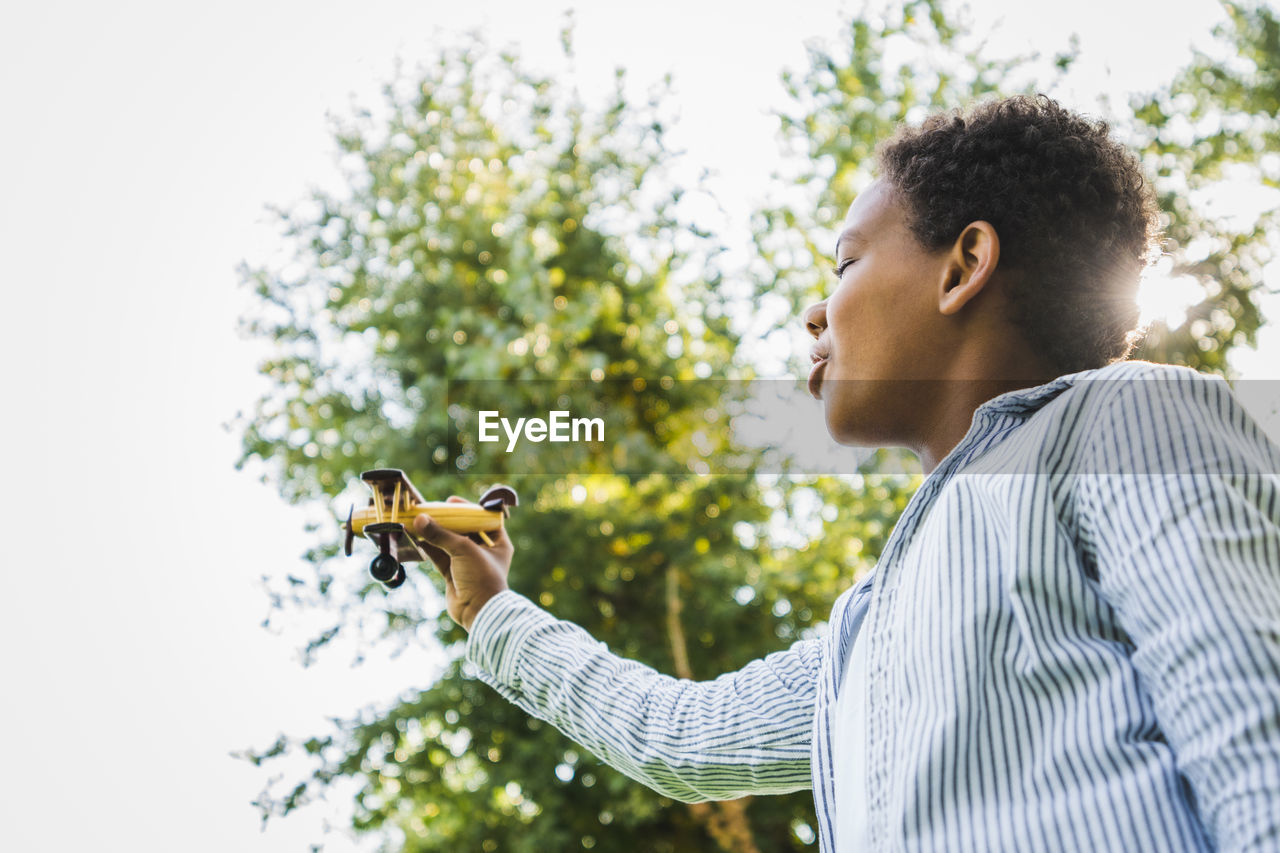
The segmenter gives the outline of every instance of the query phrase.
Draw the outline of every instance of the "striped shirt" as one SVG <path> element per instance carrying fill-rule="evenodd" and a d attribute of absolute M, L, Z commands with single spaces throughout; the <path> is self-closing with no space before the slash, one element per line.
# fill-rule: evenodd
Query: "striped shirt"
<path fill-rule="evenodd" d="M 913 495 L 871 573 L 835 602 L 827 631 L 709 682 L 680 681 L 614 655 L 576 626 L 556 619 L 512 591 L 488 601 L 473 625 L 466 653 L 485 681 L 528 712 L 549 721 L 619 770 L 672 798 L 689 802 L 813 788 L 822 850 L 853 853 L 853 841 L 836 835 L 835 812 L 850 805 L 835 783 L 834 731 L 849 724 L 836 710 L 856 704 L 866 723 L 861 731 L 841 731 L 840 742 L 859 744 L 866 802 L 858 804 L 861 831 L 872 850 L 1280 850 L 1280 449 L 1267 440 L 1220 379 L 1173 367 L 1127 362 L 995 398 L 977 409 L 969 432 Z M 854 636 L 866 647 L 866 681 L 843 684 Z M 861 691 L 857 704 L 838 700 L 850 690 Z"/>

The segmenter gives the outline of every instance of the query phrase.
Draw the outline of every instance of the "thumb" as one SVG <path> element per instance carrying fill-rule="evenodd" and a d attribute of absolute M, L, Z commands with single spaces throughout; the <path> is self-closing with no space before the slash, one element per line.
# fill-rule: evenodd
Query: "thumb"
<path fill-rule="evenodd" d="M 419 538 L 451 555 L 455 555 L 474 544 L 467 538 L 444 528 L 427 514 L 422 513 L 415 518 L 413 524 L 415 535 Z"/>

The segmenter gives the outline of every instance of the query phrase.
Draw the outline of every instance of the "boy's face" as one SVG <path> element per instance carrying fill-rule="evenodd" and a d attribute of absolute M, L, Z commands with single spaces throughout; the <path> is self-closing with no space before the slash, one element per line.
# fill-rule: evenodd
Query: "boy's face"
<path fill-rule="evenodd" d="M 835 254 L 840 281 L 828 299 L 808 308 L 802 317 L 816 342 L 810 353 L 814 363 L 809 380 L 809 392 L 822 400 L 827 430 L 841 444 L 893 445 L 918 432 L 922 415 L 928 408 L 929 381 L 944 376 L 943 353 L 937 344 L 943 318 L 937 302 L 946 272 L 947 251 L 928 252 L 909 230 L 903 210 L 890 186 L 878 180 L 856 198 L 848 212 Z"/>

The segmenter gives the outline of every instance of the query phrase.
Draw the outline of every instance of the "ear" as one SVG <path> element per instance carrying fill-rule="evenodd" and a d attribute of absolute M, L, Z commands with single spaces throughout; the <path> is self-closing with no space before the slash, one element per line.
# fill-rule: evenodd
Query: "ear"
<path fill-rule="evenodd" d="M 976 221 L 967 225 L 956 240 L 948 254 L 939 292 L 939 311 L 946 316 L 956 314 L 988 286 L 998 265 L 1000 250 L 999 237 L 993 226 L 987 221 Z"/>

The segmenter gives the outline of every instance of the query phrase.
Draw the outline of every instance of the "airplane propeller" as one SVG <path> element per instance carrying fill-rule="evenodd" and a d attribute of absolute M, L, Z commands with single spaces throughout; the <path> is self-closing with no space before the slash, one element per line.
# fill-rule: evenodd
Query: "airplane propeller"
<path fill-rule="evenodd" d="M 344 548 L 345 556 L 351 556 L 353 549 L 354 533 L 352 521 L 354 512 L 354 504 L 350 510 L 344 526 L 346 531 L 345 537 Z"/>

